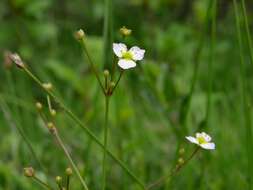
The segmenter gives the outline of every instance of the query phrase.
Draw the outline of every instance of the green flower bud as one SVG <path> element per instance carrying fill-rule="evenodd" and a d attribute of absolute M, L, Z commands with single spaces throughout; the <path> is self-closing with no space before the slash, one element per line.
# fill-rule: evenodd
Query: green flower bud
<path fill-rule="evenodd" d="M 33 168 L 31 167 L 26 167 L 28 168 L 24 168 L 24 176 L 29 177 L 34 177 L 35 176 L 35 172 Z"/>
<path fill-rule="evenodd" d="M 79 41 L 85 38 L 85 34 L 83 30 L 81 29 L 79 29 L 79 30 L 75 32 L 75 38 Z"/>
<path fill-rule="evenodd" d="M 68 175 L 69 176 L 73 174 L 73 172 L 71 168 L 69 168 L 71 167 L 67 168 L 65 172 L 67 176 Z"/>
<path fill-rule="evenodd" d="M 38 102 L 35 103 L 37 104 L 35 104 L 37 109 L 40 110 L 42 110 L 43 107 L 42 103 Z"/>
<path fill-rule="evenodd" d="M 57 184 L 60 184 L 62 181 L 62 177 L 60 176 L 56 176 L 55 180 Z"/>
<path fill-rule="evenodd" d="M 127 36 L 131 35 L 132 31 L 133 30 L 127 29 L 124 25 L 121 29 L 120 27 L 120 32 L 123 36 Z"/>

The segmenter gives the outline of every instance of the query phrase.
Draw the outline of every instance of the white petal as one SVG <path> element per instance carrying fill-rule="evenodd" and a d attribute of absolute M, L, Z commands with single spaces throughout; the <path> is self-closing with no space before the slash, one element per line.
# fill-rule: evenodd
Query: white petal
<path fill-rule="evenodd" d="M 202 134 L 200 133 L 196 133 L 196 138 L 202 137 Z"/>
<path fill-rule="evenodd" d="M 199 144 L 196 138 L 189 136 L 184 137 L 191 142 L 197 144 Z"/>
<path fill-rule="evenodd" d="M 113 50 L 116 55 L 117 56 L 121 58 L 124 52 L 125 53 L 127 50 L 127 46 L 125 44 L 121 43 L 113 43 Z"/>
<path fill-rule="evenodd" d="M 136 63 L 134 61 L 126 59 L 120 59 L 118 63 L 119 66 L 123 69 L 128 69 L 136 67 Z"/>
<path fill-rule="evenodd" d="M 213 143 L 205 143 L 200 145 L 202 148 L 210 150 L 214 150 L 215 148 L 215 144 Z"/>
<path fill-rule="evenodd" d="M 204 132 L 201 133 L 206 142 L 210 142 L 212 139 L 209 135 Z"/>
<path fill-rule="evenodd" d="M 145 50 L 138 48 L 140 47 L 135 46 L 133 47 L 129 50 L 133 56 L 133 60 L 137 60 L 136 61 L 138 60 L 142 60 L 144 58 Z"/>

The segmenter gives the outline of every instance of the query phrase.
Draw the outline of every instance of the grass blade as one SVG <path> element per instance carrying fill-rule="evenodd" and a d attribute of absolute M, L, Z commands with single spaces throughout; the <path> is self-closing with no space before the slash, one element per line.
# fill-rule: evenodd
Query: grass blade
<path fill-rule="evenodd" d="M 253 144 L 252 140 L 251 111 L 248 99 L 247 88 L 247 81 L 244 68 L 245 62 L 243 52 L 242 35 L 241 31 L 240 24 L 239 10 L 237 0 L 233 0 L 234 9 L 235 15 L 236 27 L 238 42 L 240 57 L 240 70 L 241 86 L 240 90 L 241 90 L 243 105 L 244 116 L 245 124 L 246 139 L 245 144 L 247 151 L 248 166 L 247 168 L 248 186 L 250 190 L 252 189 L 252 180 L 253 172 L 252 174 L 253 164 L 252 162 L 253 158 L 252 146 Z"/>

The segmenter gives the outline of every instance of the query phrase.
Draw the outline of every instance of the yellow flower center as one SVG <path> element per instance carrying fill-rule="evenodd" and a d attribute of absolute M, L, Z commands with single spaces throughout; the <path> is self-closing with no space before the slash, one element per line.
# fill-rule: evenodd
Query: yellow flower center
<path fill-rule="evenodd" d="M 132 60 L 133 58 L 133 56 L 131 52 L 127 51 L 128 52 L 124 52 L 122 56 L 122 58 L 129 60 Z"/>
<path fill-rule="evenodd" d="M 199 144 L 203 144 L 207 143 L 207 142 L 204 137 L 198 137 L 197 139 L 199 143 Z"/>

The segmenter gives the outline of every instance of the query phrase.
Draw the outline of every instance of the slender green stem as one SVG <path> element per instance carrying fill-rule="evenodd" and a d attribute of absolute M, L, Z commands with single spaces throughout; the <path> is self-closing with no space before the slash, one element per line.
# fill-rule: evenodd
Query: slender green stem
<path fill-rule="evenodd" d="M 150 189 L 160 185 L 164 182 L 168 180 L 178 173 L 191 159 L 195 156 L 200 149 L 200 147 L 197 147 L 187 159 L 188 160 L 185 160 L 183 164 L 180 164 L 178 165 L 171 171 L 170 172 L 167 176 L 164 176 L 152 183 L 146 188 L 146 190 L 150 190 Z"/>
<path fill-rule="evenodd" d="M 76 165 L 72 159 L 69 153 L 62 140 L 57 131 L 57 129 L 55 133 L 52 134 L 54 135 L 56 140 L 60 146 L 63 150 L 65 154 L 73 168 L 79 179 L 82 185 L 85 190 L 88 190 L 88 188 L 85 181 L 84 180 L 81 175 Z"/>
<path fill-rule="evenodd" d="M 66 190 L 70 190 L 70 176 L 68 174 L 66 181 Z"/>
<path fill-rule="evenodd" d="M 103 163 L 103 172 L 102 185 L 102 189 L 105 190 L 106 186 L 106 158 L 107 152 L 106 154 L 106 149 L 108 149 L 108 145 L 107 147 L 108 141 L 108 121 L 109 105 L 110 98 L 109 96 L 105 96 L 105 116 L 104 133 L 104 144 L 105 150 L 104 148 Z"/>
<path fill-rule="evenodd" d="M 59 190 L 62 190 L 62 185 L 61 184 L 57 184 Z"/>
<path fill-rule="evenodd" d="M 97 70 L 93 61 L 92 60 L 88 50 L 86 46 L 85 40 L 83 37 L 80 41 L 80 43 L 83 49 L 85 54 L 87 57 L 88 61 L 90 64 L 90 66 L 92 70 L 95 75 L 98 82 L 104 94 L 105 94 L 105 90 L 103 86 L 102 82 L 99 76 L 99 74 Z"/>
<path fill-rule="evenodd" d="M 85 190 L 88 190 L 88 188 L 78 169 L 74 162 L 73 161 L 70 154 L 69 153 L 62 140 L 58 133 L 57 129 L 55 127 L 54 133 L 51 134 L 55 137 L 55 138 L 58 143 L 62 149 L 63 149 L 64 153 L 72 166 L 83 186 Z M 39 116 L 40 116 L 42 120 L 45 125 L 46 127 L 47 125 L 47 121 L 45 115 L 41 112 L 39 112 Z"/>
<path fill-rule="evenodd" d="M 234 9 L 235 15 L 236 28 L 237 32 L 238 43 L 240 55 L 240 72 L 241 86 L 240 90 L 242 95 L 243 108 L 244 112 L 245 125 L 246 131 L 245 129 L 246 135 L 246 141 L 245 141 L 247 152 L 248 165 L 247 169 L 248 181 L 249 189 L 251 190 L 252 188 L 252 180 L 253 164 L 252 162 L 253 158 L 252 147 L 253 143 L 252 141 L 251 116 L 251 112 L 250 105 L 248 100 L 247 87 L 247 80 L 245 76 L 244 66 L 245 62 L 243 54 L 243 49 L 242 36 L 240 24 L 239 10 L 238 7 L 237 0 L 233 0 Z"/>
<path fill-rule="evenodd" d="M 120 166 L 130 178 L 138 184 L 141 189 L 145 189 L 145 185 L 139 180 L 137 176 L 135 176 L 123 162 L 115 156 L 112 152 L 107 149 L 105 149 L 104 145 L 100 141 L 86 125 L 69 109 L 67 107 L 64 103 L 60 101 L 60 100 L 54 93 L 43 88 L 43 86 L 40 80 L 28 70 L 29 69 L 25 67 L 24 70 L 28 76 L 32 78 L 35 82 L 53 98 L 61 107 L 72 120 L 77 123 L 78 126 L 82 128 L 87 135 L 101 148 L 104 150 L 106 150 L 107 154 Z"/>
<path fill-rule="evenodd" d="M 252 44 L 252 40 L 250 32 L 248 20 L 247 16 L 247 12 L 245 2 L 245 0 L 241 0 L 241 3 L 243 12 L 244 22 L 246 24 L 244 24 L 247 36 L 247 44 L 249 49 L 251 61 L 252 67 L 253 65 L 253 51 Z"/>
<path fill-rule="evenodd" d="M 112 90 L 112 94 L 114 92 L 118 85 L 123 75 L 124 71 L 125 70 L 121 70 L 120 75 L 117 81 L 116 82 L 115 86 Z"/>
<path fill-rule="evenodd" d="M 53 190 L 53 188 L 52 188 L 46 183 L 42 181 L 42 180 L 35 176 L 33 176 L 33 179 L 39 184 L 43 187 L 48 190 Z"/>
<path fill-rule="evenodd" d="M 49 111 L 53 110 L 52 109 L 50 97 L 51 96 L 47 95 L 47 102 L 49 107 Z"/>

